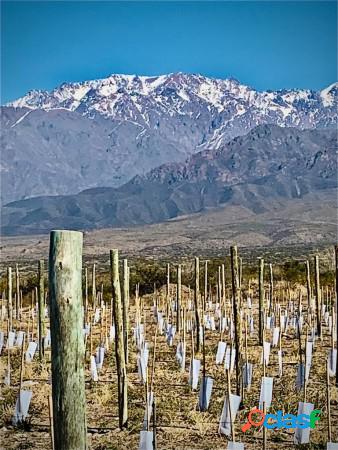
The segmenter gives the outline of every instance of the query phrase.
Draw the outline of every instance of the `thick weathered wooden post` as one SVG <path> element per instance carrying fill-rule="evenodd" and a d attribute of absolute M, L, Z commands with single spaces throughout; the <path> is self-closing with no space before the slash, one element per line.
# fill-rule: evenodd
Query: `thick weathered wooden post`
<path fill-rule="evenodd" d="M 239 274 L 238 263 L 237 246 L 231 246 L 230 250 L 231 254 L 231 261 L 232 283 L 233 311 L 234 315 L 235 348 L 236 350 L 235 360 L 236 374 L 236 391 L 237 395 L 240 395 L 240 370 L 239 363 L 241 347 L 240 342 L 241 329 L 240 324 L 240 315 L 238 312 L 240 299 L 239 286 Z"/>
<path fill-rule="evenodd" d="M 119 273 L 119 263 L 118 250 L 114 249 L 110 251 L 111 280 L 112 286 L 113 311 L 115 327 L 115 349 L 118 384 L 118 396 L 119 418 L 119 423 L 120 429 L 127 427 L 128 414 L 127 395 L 127 378 L 125 361 L 124 344 L 123 319 Z"/>
<path fill-rule="evenodd" d="M 84 368 L 85 349 L 83 335 L 82 282 L 82 247 L 83 237 L 81 232 L 60 230 L 51 232 L 50 237 L 49 266 L 50 326 L 51 324 L 52 371 L 53 418 L 55 437 L 55 450 L 78 450 L 87 449 L 86 420 L 86 410 Z"/>
<path fill-rule="evenodd" d="M 321 294 L 320 285 L 319 264 L 319 258 L 317 254 L 314 259 L 315 265 L 315 288 L 316 308 L 317 328 L 317 333 L 320 338 L 321 336 L 321 309 L 320 311 L 321 305 Z"/>
<path fill-rule="evenodd" d="M 199 296 L 200 292 L 199 285 L 199 279 L 200 275 L 199 266 L 199 258 L 195 256 L 195 280 L 194 301 L 195 313 L 196 327 L 197 331 L 196 332 L 196 352 L 200 352 L 200 325 L 199 306 Z"/>
<path fill-rule="evenodd" d="M 8 312 L 9 328 L 10 332 L 12 330 L 13 322 L 13 309 L 12 290 L 12 268 L 8 266 L 7 271 L 7 287 L 8 293 L 7 291 L 8 305 Z"/>
<path fill-rule="evenodd" d="M 263 332 L 264 310 L 264 259 L 260 257 L 259 264 L 259 344 L 263 346 Z"/>
<path fill-rule="evenodd" d="M 44 352 L 44 347 L 43 336 L 45 336 L 45 331 L 44 322 L 45 318 L 44 289 L 44 261 L 39 259 L 38 268 L 38 335 L 39 343 L 38 341 L 39 347 L 39 359 L 42 360 Z"/>
<path fill-rule="evenodd" d="M 176 316 L 176 326 L 178 333 L 180 330 L 180 322 L 181 302 L 181 267 L 180 263 L 177 267 L 177 300 L 176 309 L 177 307 Z"/>
<path fill-rule="evenodd" d="M 124 342 L 125 363 L 128 364 L 128 342 L 129 320 L 129 273 L 128 262 L 126 258 L 123 261 L 123 320 Z"/>

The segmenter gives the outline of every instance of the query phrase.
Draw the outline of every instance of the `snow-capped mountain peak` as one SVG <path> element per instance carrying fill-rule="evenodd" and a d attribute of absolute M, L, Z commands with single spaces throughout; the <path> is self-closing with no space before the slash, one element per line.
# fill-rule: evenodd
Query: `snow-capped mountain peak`
<path fill-rule="evenodd" d="M 201 150 L 221 148 L 232 139 L 247 133 L 256 126 L 268 124 L 301 129 L 328 128 L 337 127 L 337 83 L 319 91 L 288 89 L 261 92 L 243 84 L 233 78 L 215 79 L 196 74 L 179 73 L 156 76 L 145 76 L 114 74 L 102 79 L 70 83 L 64 83 L 51 91 L 33 90 L 23 97 L 8 104 L 3 115 L 3 172 L 7 177 L 5 181 L 9 185 L 6 201 L 33 195 L 71 193 L 90 186 L 118 186 L 138 174 L 142 174 L 159 165 L 171 162 L 181 162 L 191 155 Z M 46 183 L 37 180 L 35 175 L 38 167 L 46 172 L 43 179 L 54 179 L 46 189 Z M 74 176 L 74 168 L 81 154 L 80 176 Z M 22 178 L 18 177 L 17 160 L 22 162 Z M 64 166 L 65 160 L 71 162 L 67 170 Z M 67 171 L 69 180 L 68 185 L 64 181 Z M 55 176 L 56 160 L 60 165 Z"/>
<path fill-rule="evenodd" d="M 337 105 L 337 82 L 319 92 L 308 90 L 285 90 L 260 92 L 248 86 L 242 84 L 234 78 L 223 79 L 215 79 L 196 74 L 173 73 L 168 75 L 154 76 L 145 76 L 114 74 L 102 79 L 81 82 L 65 83 L 51 91 L 33 90 L 23 97 L 8 104 L 7 106 L 37 108 L 46 110 L 63 108 L 72 111 L 77 111 L 89 117 L 93 117 L 98 114 L 115 119 L 135 119 L 132 109 L 138 110 L 144 122 L 149 123 L 149 117 L 154 111 L 171 117 L 175 114 L 193 116 L 203 109 L 207 109 L 212 117 L 222 115 L 222 125 L 231 125 L 237 119 L 244 120 L 243 116 L 254 116 L 247 121 L 253 120 L 255 126 L 261 122 L 274 123 L 283 126 L 297 126 L 301 128 L 314 128 L 323 115 L 331 119 Z M 135 106 L 132 108 L 123 106 L 128 104 Z"/>
<path fill-rule="evenodd" d="M 328 107 L 333 106 L 336 102 L 337 104 L 338 88 L 338 82 L 336 82 L 321 91 L 320 94 L 324 106 Z"/>

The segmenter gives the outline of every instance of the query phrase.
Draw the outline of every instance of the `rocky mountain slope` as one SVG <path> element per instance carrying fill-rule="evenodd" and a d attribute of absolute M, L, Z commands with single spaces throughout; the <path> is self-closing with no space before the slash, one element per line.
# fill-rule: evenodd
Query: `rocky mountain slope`
<path fill-rule="evenodd" d="M 220 149 L 234 137 L 243 135 L 259 124 L 270 124 L 301 129 L 333 128 L 337 122 L 338 84 L 334 84 L 319 92 L 307 90 L 288 90 L 259 92 L 232 79 L 218 80 L 196 75 L 178 73 L 155 77 L 143 77 L 123 75 L 113 75 L 107 78 L 79 83 L 65 83 L 50 92 L 35 90 L 2 108 L 1 165 L 1 201 L 6 202 L 39 195 L 72 194 L 87 188 L 101 186 L 121 186 L 136 175 L 141 175 L 162 164 L 170 162 L 183 162 L 191 155 L 205 149 Z"/>
<path fill-rule="evenodd" d="M 96 228 L 129 226 L 133 225 L 155 223 L 185 215 L 225 206 L 242 206 L 256 215 L 282 208 L 286 201 L 294 199 L 301 199 L 306 195 L 337 188 L 337 134 L 336 130 L 299 130 L 295 128 L 284 128 L 273 125 L 261 125 L 250 131 L 247 135 L 238 137 L 218 149 L 204 150 L 190 157 L 184 164 L 174 163 L 163 165 L 143 176 L 137 176 L 127 183 L 117 189 L 106 187 L 86 190 L 77 195 L 49 197 L 40 197 L 14 202 L 2 209 L 2 233 L 7 234 L 18 234 L 46 232 L 53 228 L 92 229 Z"/>

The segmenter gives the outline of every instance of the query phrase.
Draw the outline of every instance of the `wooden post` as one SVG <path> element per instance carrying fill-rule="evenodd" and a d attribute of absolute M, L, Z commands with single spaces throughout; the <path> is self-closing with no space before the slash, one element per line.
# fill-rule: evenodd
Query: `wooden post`
<path fill-rule="evenodd" d="M 170 263 L 168 263 L 167 266 L 167 286 L 166 290 L 167 298 L 167 302 L 169 302 L 170 294 Z"/>
<path fill-rule="evenodd" d="M 232 415 L 231 406 L 231 402 L 230 398 L 231 394 L 231 389 L 230 370 L 228 369 L 226 369 L 227 379 L 227 392 L 228 400 L 230 424 L 232 439 L 233 442 L 235 442 L 235 434 L 234 423 Z"/>
<path fill-rule="evenodd" d="M 20 291 L 20 309 L 19 307 L 20 311 L 20 319 L 21 317 L 21 316 L 23 308 L 23 293 L 21 289 Z"/>
<path fill-rule="evenodd" d="M 204 270 L 204 311 L 205 309 L 208 296 L 208 260 L 205 261 Z"/>
<path fill-rule="evenodd" d="M 23 381 L 24 365 L 24 357 L 25 351 L 24 353 L 25 341 L 25 335 L 23 335 L 23 338 L 21 348 L 21 357 L 20 376 L 19 387 L 19 391 L 18 400 L 19 398 L 18 404 L 19 408 L 19 410 L 20 415 L 22 411 L 21 406 L 21 393 Z"/>
<path fill-rule="evenodd" d="M 273 298 L 274 288 L 273 271 L 273 267 L 271 263 L 269 265 L 270 283 L 269 288 L 270 286 L 270 301 L 269 314 L 271 317 L 271 314 L 273 306 Z"/>
<path fill-rule="evenodd" d="M 327 405 L 328 425 L 328 441 L 331 442 L 332 433 L 331 430 L 331 409 L 330 390 L 329 366 L 329 364 L 327 361 L 326 374 L 326 387 L 327 401 Z"/>
<path fill-rule="evenodd" d="M 310 269 L 310 265 L 308 259 L 306 262 L 306 271 L 307 287 L 307 291 L 308 309 L 308 315 L 310 311 L 312 306 L 311 301 L 311 286 Z"/>
<path fill-rule="evenodd" d="M 85 325 L 86 325 L 88 313 L 88 269 L 86 266 L 85 271 L 85 308 L 84 306 Z"/>
<path fill-rule="evenodd" d="M 264 308 L 264 259 L 260 257 L 259 268 L 259 345 L 263 345 L 263 324 L 264 316 L 263 318 Z"/>
<path fill-rule="evenodd" d="M 45 335 L 45 331 L 44 322 L 45 316 L 44 293 L 44 261 L 39 259 L 38 268 L 38 335 L 39 343 L 38 341 L 39 349 L 39 356 L 40 362 L 43 358 L 44 351 L 44 347 L 43 336 Z"/>
<path fill-rule="evenodd" d="M 129 318 L 129 273 L 128 262 L 126 258 L 123 261 L 123 304 L 122 302 L 123 308 L 123 321 L 124 343 L 125 363 L 127 366 L 129 357 L 128 352 L 128 340 Z"/>
<path fill-rule="evenodd" d="M 221 266 L 218 266 L 218 274 L 216 287 L 217 291 L 217 300 L 216 300 L 221 306 L 222 301 L 222 297 L 223 293 L 222 289 L 221 274 Z"/>
<path fill-rule="evenodd" d="M 263 450 L 266 450 L 267 446 L 267 430 L 265 426 L 263 426 Z M 263 402 L 263 410 L 265 416 L 266 414 L 266 404 L 267 403 Z"/>
<path fill-rule="evenodd" d="M 15 300 L 16 316 L 16 320 L 20 319 L 19 318 L 19 314 L 20 296 L 20 290 L 19 273 L 18 264 L 16 264 L 16 296 Z"/>
<path fill-rule="evenodd" d="M 236 376 L 236 394 L 240 396 L 240 369 L 239 365 L 240 351 L 240 341 L 239 343 L 241 333 L 240 330 L 240 315 L 238 314 L 239 302 L 240 295 L 239 294 L 239 278 L 238 263 L 237 246 L 231 246 L 230 250 L 231 252 L 231 261 L 232 283 L 233 311 L 234 315 L 235 346 L 236 352 L 235 358 Z"/>
<path fill-rule="evenodd" d="M 92 275 L 92 307 L 95 313 L 96 303 L 96 272 L 95 263 L 93 264 Z"/>
<path fill-rule="evenodd" d="M 152 406 L 153 412 L 153 450 L 157 450 L 157 435 L 156 437 L 157 429 L 156 421 L 157 419 L 156 412 L 156 408 L 155 397 L 154 397 Z"/>
<path fill-rule="evenodd" d="M 221 298 L 223 306 L 225 306 L 225 266 L 226 265 L 222 264 L 222 300 Z"/>
<path fill-rule="evenodd" d="M 238 276 L 239 280 L 239 288 L 243 287 L 242 286 L 242 282 L 243 266 L 243 261 L 241 257 L 238 258 L 239 262 L 239 272 Z"/>
<path fill-rule="evenodd" d="M 51 330 L 51 343 L 52 353 L 51 357 L 52 377 L 53 412 L 55 448 L 59 450 L 68 450 L 87 449 L 86 422 L 86 411 L 84 373 L 84 361 L 85 353 L 83 333 L 82 286 L 82 247 L 83 237 L 82 233 L 74 231 L 59 230 L 50 232 L 49 269 L 50 320 Z"/>
<path fill-rule="evenodd" d="M 194 298 L 195 316 L 197 333 L 196 331 L 196 352 L 200 352 L 200 326 L 199 305 L 199 274 L 200 276 L 199 269 L 199 258 L 195 256 L 195 281 Z"/>
<path fill-rule="evenodd" d="M 110 250 L 110 262 L 111 276 L 114 320 L 115 326 L 115 349 L 118 384 L 118 395 L 119 417 L 119 423 L 120 429 L 127 427 L 128 414 L 127 397 L 127 376 L 125 362 L 124 344 L 123 321 L 121 298 L 121 294 L 119 274 L 119 258 L 117 249 Z"/>
<path fill-rule="evenodd" d="M 180 330 L 180 320 L 181 300 L 181 266 L 180 263 L 177 267 L 177 303 L 176 308 L 177 306 L 176 317 L 176 327 L 178 333 Z"/>
<path fill-rule="evenodd" d="M 10 331 L 12 330 L 13 322 L 13 311 L 12 292 L 12 268 L 10 267 L 8 267 L 7 272 L 7 276 L 8 302 L 8 311 L 9 327 Z"/>
<path fill-rule="evenodd" d="M 317 254 L 314 259 L 315 265 L 315 287 L 316 307 L 317 328 L 317 333 L 319 338 L 321 338 L 321 310 L 320 312 L 321 304 L 321 299 L 319 271 L 319 258 Z"/>
<path fill-rule="evenodd" d="M 54 437 L 53 418 L 53 410 L 52 397 L 50 394 L 48 397 L 49 419 L 50 427 L 51 446 L 51 449 L 53 450 L 55 449 L 54 442 Z"/>
<path fill-rule="evenodd" d="M 11 350 L 9 346 L 8 345 L 7 354 L 7 374 L 8 386 L 12 385 L 11 384 L 11 363 L 10 356 Z M 9 320 L 7 320 L 7 321 L 7 339 L 9 336 L 10 329 Z"/>

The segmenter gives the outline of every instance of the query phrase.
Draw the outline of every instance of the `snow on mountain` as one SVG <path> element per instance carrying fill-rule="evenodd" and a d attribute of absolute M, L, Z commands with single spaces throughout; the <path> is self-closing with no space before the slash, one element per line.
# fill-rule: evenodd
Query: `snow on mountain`
<path fill-rule="evenodd" d="M 329 107 L 334 105 L 337 101 L 338 87 L 338 82 L 336 82 L 321 91 L 320 94 L 322 101 L 322 102 L 325 107 Z"/>
<path fill-rule="evenodd" d="M 218 113 L 222 113 L 229 122 L 251 110 L 255 111 L 256 115 L 265 116 L 271 116 L 271 121 L 282 126 L 293 124 L 302 128 L 310 128 L 315 126 L 319 118 L 324 112 L 330 116 L 330 109 L 337 106 L 337 82 L 320 92 L 305 90 L 258 91 L 242 84 L 232 78 L 223 80 L 209 78 L 199 75 L 192 75 L 180 73 L 151 77 L 132 75 L 112 75 L 107 78 L 75 83 L 65 83 L 51 91 L 32 90 L 25 96 L 8 104 L 7 106 L 19 107 L 40 108 L 46 110 L 62 108 L 72 111 L 78 111 L 82 114 L 91 117 L 96 114 L 101 114 L 106 117 L 131 119 L 135 119 L 135 109 L 141 114 L 146 123 L 150 111 L 154 107 L 162 113 L 177 114 L 185 115 L 189 110 L 194 111 L 193 104 L 201 103 Z"/>
<path fill-rule="evenodd" d="M 160 76 L 113 75 L 107 78 L 82 82 L 64 83 L 51 91 L 33 90 L 2 108 L 2 160 L 0 169 L 2 177 L 2 202 L 40 195 L 72 194 L 86 188 L 100 186 L 120 186 L 138 174 L 143 174 L 160 165 L 171 162 L 183 162 L 192 154 L 205 149 L 218 149 L 235 137 L 244 135 L 257 126 L 267 124 L 303 129 L 330 128 L 337 126 L 338 91 L 336 83 L 321 91 L 301 90 L 258 91 L 232 78 L 224 79 L 214 79 L 195 74 L 174 73 Z"/>

